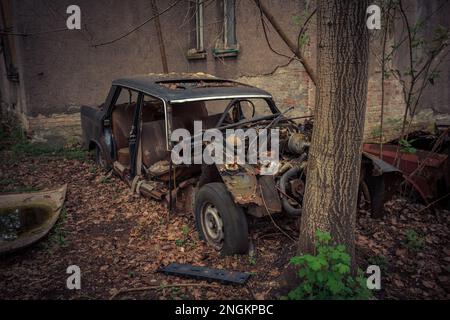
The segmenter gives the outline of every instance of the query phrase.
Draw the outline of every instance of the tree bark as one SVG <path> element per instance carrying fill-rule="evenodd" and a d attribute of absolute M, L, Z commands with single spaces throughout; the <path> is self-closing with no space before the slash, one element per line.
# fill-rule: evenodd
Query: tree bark
<path fill-rule="evenodd" d="M 350 254 L 354 259 L 354 247 L 357 201 L 367 92 L 368 72 L 368 30 L 366 26 L 366 10 L 368 6 L 368 0 L 317 0 L 317 50 L 318 54 L 317 65 L 317 81 L 315 111 L 315 120 L 308 163 L 306 188 L 300 229 L 299 248 L 300 253 L 314 253 L 316 230 L 329 231 L 336 243 L 345 244 Z"/>

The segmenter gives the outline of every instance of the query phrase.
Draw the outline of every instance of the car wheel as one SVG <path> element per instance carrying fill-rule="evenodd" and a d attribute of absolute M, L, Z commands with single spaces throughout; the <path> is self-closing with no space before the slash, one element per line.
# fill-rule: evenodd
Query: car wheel
<path fill-rule="evenodd" d="M 383 177 L 369 177 L 360 183 L 359 191 L 358 204 L 360 209 L 366 210 L 370 210 L 371 216 L 370 217 L 380 219 L 384 217 L 384 198 L 385 186 Z"/>
<path fill-rule="evenodd" d="M 200 238 L 206 242 L 224 255 L 245 254 L 248 250 L 248 229 L 246 217 L 242 208 L 236 205 L 232 199 L 231 196 L 223 183 L 210 183 L 205 185 L 198 191 L 195 201 L 195 211 L 196 225 Z"/>

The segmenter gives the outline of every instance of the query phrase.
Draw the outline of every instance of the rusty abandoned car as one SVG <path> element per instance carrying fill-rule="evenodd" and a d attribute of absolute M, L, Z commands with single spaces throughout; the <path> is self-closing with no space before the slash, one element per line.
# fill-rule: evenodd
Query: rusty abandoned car
<path fill-rule="evenodd" d="M 262 217 L 269 215 L 286 214 L 296 217 L 300 215 L 304 188 L 308 148 L 312 130 L 312 121 L 306 117 L 288 118 L 288 112 L 281 112 L 268 92 L 248 85 L 203 74 L 177 74 L 153 75 L 114 80 L 105 103 L 97 108 L 82 106 L 81 113 L 84 146 L 95 152 L 98 164 L 113 171 L 126 181 L 134 192 L 155 199 L 167 201 L 170 210 L 181 211 L 193 214 L 200 237 L 223 254 L 246 253 L 249 247 L 248 236 L 247 215 Z M 208 164 L 176 165 L 171 158 L 172 143 L 170 137 L 174 129 L 183 128 L 193 133 L 193 121 L 202 121 L 203 129 L 216 128 L 224 133 L 226 129 L 249 128 L 259 129 L 278 128 L 280 139 L 280 168 L 274 175 L 261 175 L 261 163 L 229 166 L 221 164 Z M 383 203 L 391 192 L 385 186 L 392 185 L 384 182 L 398 172 L 394 167 L 369 154 L 363 154 L 360 194 L 370 204 L 373 215 L 380 215 Z"/>

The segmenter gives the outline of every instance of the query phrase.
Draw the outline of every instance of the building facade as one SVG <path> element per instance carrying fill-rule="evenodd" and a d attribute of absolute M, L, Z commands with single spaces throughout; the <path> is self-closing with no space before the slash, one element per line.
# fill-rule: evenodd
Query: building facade
<path fill-rule="evenodd" d="M 137 74 L 169 72 L 203 72 L 257 86 L 270 92 L 281 109 L 295 105 L 294 115 L 313 115 L 315 88 L 307 73 L 268 21 L 263 25 L 259 8 L 253 0 L 138 0 L 134 1 L 112 0 L 77 0 L 76 4 L 80 9 L 81 29 L 69 30 L 66 21 L 71 15 L 66 9 L 75 2 L 66 0 L 0 0 L 2 61 L 0 68 L 0 92 L 2 111 L 15 112 L 25 128 L 35 140 L 66 143 L 76 141 L 80 135 L 80 122 L 79 111 L 81 105 L 101 105 L 113 79 Z M 445 57 L 440 67 L 440 77 L 425 91 L 413 128 L 425 128 L 433 125 L 435 119 L 446 118 L 450 112 L 450 96 L 448 88 L 450 83 L 450 57 Z M 381 30 L 372 30 L 368 103 L 367 107 L 365 135 L 366 141 L 379 140 L 381 105 L 381 67 L 379 63 Z M 262 0 L 288 37 L 296 44 L 299 30 L 314 8 L 314 2 L 293 0 Z M 384 123 L 384 140 L 398 137 L 405 108 L 402 80 L 390 76 L 385 82 Z M 433 18 L 423 32 L 425 37 L 431 37 L 430 30 L 439 25 L 449 26 L 449 21 L 442 6 L 446 0 L 409 0 L 407 13 L 414 22 L 433 14 Z M 315 66 L 316 29 L 314 16 L 307 26 L 306 36 L 301 38 L 301 52 Z M 389 43 L 393 44 L 403 31 L 401 23 L 395 23 L 388 33 Z M 405 71 L 404 58 L 392 62 L 392 67 Z"/>

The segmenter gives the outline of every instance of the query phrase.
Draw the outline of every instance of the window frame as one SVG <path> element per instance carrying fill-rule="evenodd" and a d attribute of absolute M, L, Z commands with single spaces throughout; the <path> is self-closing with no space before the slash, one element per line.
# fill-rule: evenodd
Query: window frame
<path fill-rule="evenodd" d="M 191 39 L 190 44 L 191 48 L 187 51 L 187 57 L 189 60 L 202 59 L 206 59 L 206 54 L 204 42 L 204 0 L 190 0 L 189 5 L 189 11 L 190 16 L 194 10 L 195 18 L 191 24 L 193 31 L 191 29 L 190 34 Z"/>
<path fill-rule="evenodd" d="M 235 1 L 236 0 L 223 0 L 223 26 L 224 30 L 223 39 L 224 47 L 225 49 L 234 47 L 237 45 L 236 32 Z"/>
<path fill-rule="evenodd" d="M 239 45 L 237 40 L 236 25 L 236 0 L 221 0 L 220 3 L 219 15 L 221 15 L 223 20 L 222 24 L 221 39 L 217 42 L 215 47 L 213 50 L 213 54 L 215 58 L 236 57 L 239 53 Z"/>

